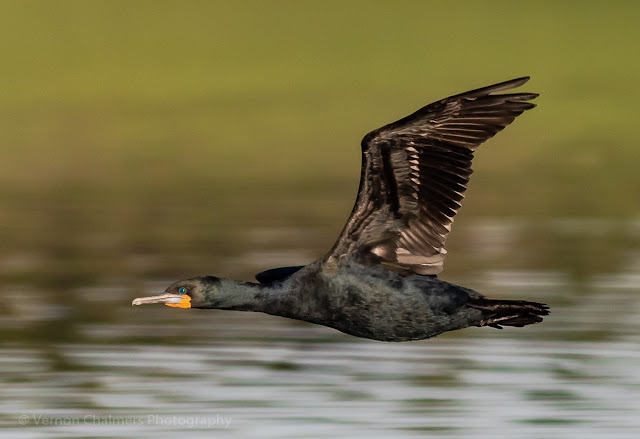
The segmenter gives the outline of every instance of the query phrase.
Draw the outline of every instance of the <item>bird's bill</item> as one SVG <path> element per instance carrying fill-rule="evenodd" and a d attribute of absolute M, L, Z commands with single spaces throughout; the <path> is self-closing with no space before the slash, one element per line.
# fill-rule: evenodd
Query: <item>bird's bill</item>
<path fill-rule="evenodd" d="M 184 294 L 176 294 L 166 293 L 161 295 L 144 297 L 137 298 L 132 301 L 132 305 L 144 305 L 149 304 L 162 303 L 166 305 L 171 307 L 184 308 L 191 308 L 191 299 L 188 295 Z"/>

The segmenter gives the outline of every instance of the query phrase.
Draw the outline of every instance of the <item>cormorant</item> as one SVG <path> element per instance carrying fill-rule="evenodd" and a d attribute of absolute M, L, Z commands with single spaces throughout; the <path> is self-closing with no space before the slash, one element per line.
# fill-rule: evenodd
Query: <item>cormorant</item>
<path fill-rule="evenodd" d="M 472 158 L 477 147 L 507 126 L 519 115 L 535 106 L 530 101 L 539 95 L 532 93 L 496 93 L 522 86 L 529 78 L 523 77 L 452 96 L 426 106 L 406 117 L 368 133 L 362 140 L 362 164 L 359 190 L 353 210 L 337 241 L 325 256 L 305 266 L 275 268 L 255 275 L 259 283 L 233 281 L 211 276 L 198 277 L 175 282 L 161 295 L 134 299 L 133 305 L 163 303 L 171 307 L 255 311 L 324 325 L 355 336 L 384 341 L 403 341 L 425 339 L 444 332 L 471 326 L 521 326 L 540 322 L 549 313 L 546 305 L 529 301 L 488 299 L 476 291 L 440 280 L 435 276 L 443 270 L 445 242 L 469 181 Z"/>

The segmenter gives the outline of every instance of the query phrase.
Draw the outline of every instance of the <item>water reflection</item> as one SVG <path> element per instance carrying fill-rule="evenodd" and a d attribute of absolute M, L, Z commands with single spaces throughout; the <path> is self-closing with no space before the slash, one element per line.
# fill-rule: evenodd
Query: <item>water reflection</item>
<path fill-rule="evenodd" d="M 462 239 L 451 243 L 456 248 L 445 277 L 500 297 L 538 300 L 551 304 L 553 313 L 542 325 L 518 329 L 472 328 L 422 342 L 394 344 L 357 339 L 325 328 L 259 314 L 193 310 L 179 311 L 163 307 L 132 308 L 130 298 L 163 289 L 173 278 L 134 276 L 123 271 L 89 287 L 41 254 L 19 253 L 5 255 L 1 264 L 4 280 L 12 285 L 4 296 L 5 315 L 0 324 L 5 337 L 0 356 L 0 373 L 3 378 L 0 425 L 9 438 L 102 437 L 238 437 L 424 437 L 478 437 L 635 438 L 640 428 L 640 278 L 634 270 L 638 268 L 637 223 L 610 223 L 601 220 L 570 222 L 565 219 L 533 224 L 515 221 L 472 221 L 455 229 Z M 246 245 L 255 252 L 238 252 L 225 263 L 244 273 L 259 270 L 262 262 L 289 263 L 313 257 L 317 244 L 297 245 L 309 236 L 308 231 L 263 228 L 249 229 Z M 544 260 L 530 254 L 549 245 L 534 238 L 541 234 L 555 238 L 554 247 L 569 256 L 576 248 L 586 251 L 577 259 L 550 254 Z M 50 263 L 53 283 L 26 282 L 19 274 Z M 157 269 L 158 260 L 141 254 L 128 258 L 133 270 Z M 617 272 L 604 262 L 599 270 L 593 269 L 599 259 L 627 261 Z M 76 250 L 59 253 L 72 266 L 82 251 Z M 615 249 L 606 244 L 622 229 L 628 232 Z M 477 251 L 490 241 L 493 246 L 488 253 Z M 218 261 L 220 273 L 226 270 L 224 261 Z"/>

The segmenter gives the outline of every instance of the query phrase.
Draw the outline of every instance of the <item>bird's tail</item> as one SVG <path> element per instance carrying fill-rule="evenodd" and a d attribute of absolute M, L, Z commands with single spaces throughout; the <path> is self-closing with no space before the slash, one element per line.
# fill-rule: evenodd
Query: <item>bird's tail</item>
<path fill-rule="evenodd" d="M 467 305 L 482 311 L 483 314 L 481 322 L 476 326 L 488 326 L 500 329 L 504 326 L 522 327 L 526 325 L 542 322 L 544 316 L 549 315 L 549 307 L 544 304 L 533 302 L 517 300 L 495 300 L 483 298 L 481 299 L 472 299 Z"/>

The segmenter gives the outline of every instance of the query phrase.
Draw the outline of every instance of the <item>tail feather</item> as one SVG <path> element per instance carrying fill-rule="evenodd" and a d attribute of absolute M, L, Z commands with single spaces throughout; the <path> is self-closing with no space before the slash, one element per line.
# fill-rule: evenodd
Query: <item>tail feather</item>
<path fill-rule="evenodd" d="M 538 323 L 542 321 L 544 316 L 549 315 L 549 307 L 544 304 L 533 302 L 518 300 L 495 300 L 483 298 L 481 299 L 472 299 L 468 304 L 468 306 L 481 310 L 483 313 L 482 321 L 476 326 L 488 326 L 500 329 L 504 326 L 522 327 L 526 325 Z"/>

